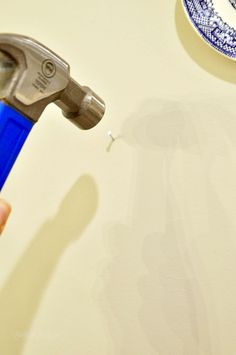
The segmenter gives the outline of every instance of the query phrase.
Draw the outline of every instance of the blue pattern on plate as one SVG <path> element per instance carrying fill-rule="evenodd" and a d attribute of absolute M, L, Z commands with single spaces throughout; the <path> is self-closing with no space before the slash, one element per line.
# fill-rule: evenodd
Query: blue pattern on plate
<path fill-rule="evenodd" d="M 183 0 L 184 5 L 187 12 L 192 22 L 197 30 L 204 39 L 211 45 L 219 51 L 226 55 L 236 59 L 236 30 L 225 23 L 216 11 L 213 4 L 213 0 Z M 231 4 L 236 7 L 236 0 L 230 0 Z"/>

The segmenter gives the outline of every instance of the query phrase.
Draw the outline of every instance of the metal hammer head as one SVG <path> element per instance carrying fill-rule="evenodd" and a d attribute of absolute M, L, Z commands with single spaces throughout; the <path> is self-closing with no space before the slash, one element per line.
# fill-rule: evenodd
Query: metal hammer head
<path fill-rule="evenodd" d="M 88 129 L 93 127 L 100 121 L 104 114 L 105 110 L 105 105 L 102 99 L 97 96 L 92 90 L 85 86 L 81 86 L 71 78 L 69 73 L 70 67 L 65 61 L 48 48 L 36 41 L 28 37 L 14 34 L 0 34 L 0 99 L 4 100 L 32 120 L 36 122 L 47 105 L 52 102 L 56 103 L 62 110 L 65 117 L 66 117 L 79 127 L 83 129 Z"/>

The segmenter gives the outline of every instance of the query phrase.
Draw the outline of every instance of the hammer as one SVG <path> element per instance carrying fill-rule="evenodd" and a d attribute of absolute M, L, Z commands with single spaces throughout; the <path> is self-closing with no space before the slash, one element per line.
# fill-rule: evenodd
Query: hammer
<path fill-rule="evenodd" d="M 90 88 L 80 85 L 70 77 L 70 67 L 66 62 L 52 51 L 34 39 L 20 35 L 14 34 L 0 34 L 0 190 L 1 190 L 33 126 L 37 122 L 47 105 L 53 102 L 62 109 L 63 115 L 78 127 L 85 130 L 92 128 L 100 121 L 104 114 L 105 110 L 105 105 L 102 99 L 93 92 Z"/>

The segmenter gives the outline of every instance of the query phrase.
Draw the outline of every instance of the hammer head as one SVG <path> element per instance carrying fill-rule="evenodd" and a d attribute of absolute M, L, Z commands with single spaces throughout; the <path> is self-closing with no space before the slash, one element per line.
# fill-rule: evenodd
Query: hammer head
<path fill-rule="evenodd" d="M 48 48 L 36 41 L 28 37 L 14 34 L 0 34 L 0 99 L 4 100 L 26 116 L 35 122 L 37 121 L 45 108 L 49 103 L 53 102 L 61 108 L 65 117 L 72 121 L 75 125 L 83 129 L 89 129 L 93 127 L 100 121 L 104 114 L 105 110 L 105 105 L 102 99 L 87 87 L 81 86 L 70 77 L 70 67 L 65 61 Z"/>

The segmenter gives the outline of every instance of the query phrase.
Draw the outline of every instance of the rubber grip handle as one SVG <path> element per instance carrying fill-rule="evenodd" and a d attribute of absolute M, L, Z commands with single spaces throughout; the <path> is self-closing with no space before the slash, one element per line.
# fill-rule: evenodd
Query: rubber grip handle
<path fill-rule="evenodd" d="M 34 123 L 10 106 L 0 100 L 0 190 L 1 190 L 15 162 L 28 135 L 33 127 Z"/>

